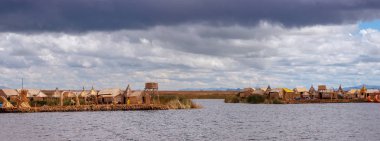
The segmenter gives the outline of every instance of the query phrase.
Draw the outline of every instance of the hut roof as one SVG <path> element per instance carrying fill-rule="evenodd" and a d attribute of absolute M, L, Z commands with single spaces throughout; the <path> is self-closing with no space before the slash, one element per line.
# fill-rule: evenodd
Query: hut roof
<path fill-rule="evenodd" d="M 268 90 L 267 89 L 267 87 L 258 88 L 261 90 L 264 91 Z"/>
<path fill-rule="evenodd" d="M 276 89 L 271 89 L 270 92 L 273 93 L 280 93 L 281 91 L 281 89 L 275 88 Z"/>
<path fill-rule="evenodd" d="M 90 91 L 86 90 L 81 90 L 83 91 L 79 92 L 79 96 L 82 97 L 87 97 L 89 95 Z"/>
<path fill-rule="evenodd" d="M 326 85 L 318 85 L 318 91 L 324 90 L 328 90 L 327 89 Z"/>
<path fill-rule="evenodd" d="M 342 91 L 343 92 L 344 91 L 341 85 L 340 85 L 338 89 L 338 91 Z"/>
<path fill-rule="evenodd" d="M 62 94 L 64 97 L 68 97 L 73 98 L 71 97 L 76 97 L 74 93 L 71 91 L 63 91 Z"/>
<path fill-rule="evenodd" d="M 53 97 L 60 97 L 61 96 L 61 92 L 59 91 L 54 91 L 54 92 L 52 96 Z"/>
<path fill-rule="evenodd" d="M 130 97 L 138 97 L 143 95 L 143 91 L 133 91 L 127 96 Z"/>
<path fill-rule="evenodd" d="M 38 89 L 25 89 L 28 91 L 27 96 L 28 97 L 47 97 L 47 95 L 40 90 Z M 21 92 L 21 89 L 17 90 Z"/>
<path fill-rule="evenodd" d="M 365 93 L 367 90 L 366 86 L 364 84 L 360 90 L 362 93 Z"/>
<path fill-rule="evenodd" d="M 315 92 L 315 89 L 312 84 L 309 90 L 310 93 Z"/>
<path fill-rule="evenodd" d="M 365 92 L 368 93 L 379 93 L 379 90 L 377 89 L 369 89 Z"/>
<path fill-rule="evenodd" d="M 243 91 L 253 91 L 251 92 L 255 91 L 255 89 L 250 87 L 246 88 L 244 88 Z"/>
<path fill-rule="evenodd" d="M 1 89 L 1 93 L 2 93 L 6 96 L 18 96 L 18 94 L 17 90 L 13 89 Z"/>
<path fill-rule="evenodd" d="M 294 91 L 299 92 L 307 92 L 307 89 L 305 88 L 295 88 Z"/>
<path fill-rule="evenodd" d="M 264 90 L 260 88 L 258 89 L 254 91 L 253 90 L 253 94 L 258 94 L 262 95 L 265 94 L 265 90 Z"/>
<path fill-rule="evenodd" d="M 97 91 L 96 93 L 95 89 L 92 88 L 88 94 L 88 95 L 92 96 L 96 96 L 97 95 Z"/>
<path fill-rule="evenodd" d="M 358 92 L 360 90 L 356 89 L 352 89 L 347 92 L 350 94 L 354 94 Z"/>
<path fill-rule="evenodd" d="M 287 93 L 291 93 L 295 91 L 292 90 L 287 88 L 283 88 L 283 90 Z"/>
<path fill-rule="evenodd" d="M 106 89 L 99 91 L 98 95 L 104 96 L 108 95 L 112 96 L 116 96 L 120 94 L 121 94 L 121 90 L 117 88 L 109 88 L 111 89 Z"/>

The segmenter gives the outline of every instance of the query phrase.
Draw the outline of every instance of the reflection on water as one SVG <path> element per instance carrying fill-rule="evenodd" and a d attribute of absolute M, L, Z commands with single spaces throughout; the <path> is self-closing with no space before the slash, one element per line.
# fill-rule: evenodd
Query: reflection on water
<path fill-rule="evenodd" d="M 92 112 L 52 113 L 20 113 L 0 114 L 0 139 L 3 140 L 361 140 L 380 140 L 380 104 L 317 104 L 295 105 L 261 105 L 239 104 L 226 104 L 221 100 L 196 100 L 196 102 L 202 105 L 204 109 L 188 110 L 148 111 L 126 111 Z"/>

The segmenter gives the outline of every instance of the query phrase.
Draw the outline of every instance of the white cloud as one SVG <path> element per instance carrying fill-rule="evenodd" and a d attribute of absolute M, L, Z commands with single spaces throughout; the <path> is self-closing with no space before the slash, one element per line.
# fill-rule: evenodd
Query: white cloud
<path fill-rule="evenodd" d="M 20 33 L 0 33 L 1 40 L 0 45 L 0 79 L 4 80 L 3 85 L 14 87 L 18 87 L 20 77 L 26 77 L 29 87 L 52 88 L 59 86 L 64 88 L 77 89 L 84 85 L 88 87 L 94 85 L 100 88 L 111 87 L 124 87 L 127 82 L 140 89 L 145 81 L 159 81 L 162 89 L 177 89 L 191 87 L 205 88 L 210 87 L 237 87 L 273 85 L 273 87 L 288 87 L 324 83 L 336 86 L 340 84 L 347 85 L 356 85 L 360 83 L 367 83 L 372 84 L 377 82 L 376 77 L 379 73 L 380 33 L 376 30 L 370 29 L 358 30 L 357 25 L 313 26 L 298 28 L 286 28 L 280 25 L 263 22 L 255 27 L 232 26 L 218 27 L 196 24 L 173 26 L 159 26 L 144 30 L 125 30 L 110 32 L 91 32 L 83 34 L 47 33 L 24 34 Z"/>

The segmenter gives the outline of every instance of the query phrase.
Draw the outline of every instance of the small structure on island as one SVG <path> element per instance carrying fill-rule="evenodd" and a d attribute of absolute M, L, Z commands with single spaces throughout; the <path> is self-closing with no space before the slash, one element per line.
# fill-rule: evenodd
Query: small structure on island
<path fill-rule="evenodd" d="M 293 100 L 294 98 L 294 91 L 290 89 L 286 88 L 282 88 L 283 94 L 283 99 L 286 100 Z"/>
<path fill-rule="evenodd" d="M 147 100 L 145 99 L 148 98 L 143 96 L 150 95 L 149 91 L 136 90 L 132 90 L 130 85 L 128 84 L 127 88 L 125 90 L 122 95 L 123 95 L 124 99 L 124 103 L 129 105 L 130 104 L 145 104 Z M 149 99 L 148 101 L 150 102 L 151 100 Z"/>
<path fill-rule="evenodd" d="M 244 88 L 243 91 L 239 92 L 238 95 L 240 98 L 246 98 L 251 95 L 254 94 L 255 89 L 250 87 L 246 88 Z"/>
<path fill-rule="evenodd" d="M 268 89 L 264 87 L 262 88 L 258 88 L 252 93 L 255 94 L 260 95 L 264 95 L 266 93 L 266 89 Z"/>
<path fill-rule="evenodd" d="M 318 96 L 319 94 L 318 93 L 313 86 L 312 84 L 309 90 L 309 94 L 311 99 L 320 98 Z"/>
<path fill-rule="evenodd" d="M 87 94 L 85 98 L 86 105 L 87 104 L 98 104 L 98 98 L 97 100 L 98 94 L 98 92 L 94 89 L 93 85 L 91 89 L 88 93 L 85 94 Z"/>
<path fill-rule="evenodd" d="M 51 98 L 53 98 L 57 99 L 61 97 L 61 93 L 58 88 L 57 86 L 56 88 L 51 96 Z"/>
<path fill-rule="evenodd" d="M 99 91 L 98 96 L 98 103 L 107 104 L 109 104 L 114 103 L 112 104 L 124 103 L 122 93 L 120 89 L 118 88 L 108 88 L 110 89 L 106 89 Z"/>
<path fill-rule="evenodd" d="M 282 88 L 274 88 L 275 89 L 271 89 L 269 92 L 269 94 L 268 94 L 270 99 L 283 99 L 283 93 Z"/>
<path fill-rule="evenodd" d="M 318 85 L 318 98 L 321 99 L 323 98 L 323 94 L 324 96 L 327 92 L 327 88 L 326 85 Z"/>
<path fill-rule="evenodd" d="M 75 104 L 75 101 L 74 100 L 76 96 L 74 92 L 70 90 L 69 91 L 65 91 L 61 92 L 60 103 L 61 106 L 65 105 L 63 104 L 66 103 L 65 100 L 69 99 L 70 101 L 69 105 L 70 104 L 71 105 Z"/>
<path fill-rule="evenodd" d="M 366 94 L 367 98 L 368 96 L 373 97 L 374 97 L 374 96 L 379 94 L 380 92 L 378 89 L 367 89 Z"/>
<path fill-rule="evenodd" d="M 295 92 L 294 97 L 296 99 L 300 99 L 298 98 L 306 99 L 310 99 L 310 95 L 306 88 L 302 87 L 297 87 L 299 88 L 294 88 L 294 94 Z"/>
<path fill-rule="evenodd" d="M 272 90 L 269 84 L 267 88 L 268 89 L 266 89 L 264 94 L 269 96 L 270 91 Z"/>
<path fill-rule="evenodd" d="M 2 104 L 1 108 L 13 108 L 14 106 L 7 100 L 8 99 L 3 96 L 0 96 L 0 101 Z"/>
<path fill-rule="evenodd" d="M 33 101 L 42 101 L 46 99 L 47 97 L 47 95 L 40 90 L 38 89 L 27 89 L 28 93 L 27 92 L 27 97 Z"/>
<path fill-rule="evenodd" d="M 346 94 L 345 92 L 344 97 L 346 99 L 352 99 L 357 98 L 358 94 L 360 90 L 358 89 L 353 89 L 349 90 Z"/>
<path fill-rule="evenodd" d="M 367 97 L 366 93 L 367 95 L 367 89 L 365 85 L 364 84 L 360 90 L 358 97 L 359 98 L 366 98 Z"/>
<path fill-rule="evenodd" d="M 338 98 L 337 95 L 331 87 L 331 89 L 327 89 L 326 85 L 319 85 L 318 88 L 319 98 L 322 99 L 336 99 Z"/>
<path fill-rule="evenodd" d="M 145 86 L 143 98 L 143 103 L 146 104 L 151 104 L 152 97 L 156 95 L 158 99 L 157 101 L 159 102 L 160 101 L 158 91 L 158 83 L 154 82 L 149 82 L 145 83 Z"/>
<path fill-rule="evenodd" d="M 1 89 L 0 92 L 0 96 L 2 96 L 8 100 L 6 101 L 12 102 L 16 102 L 16 100 L 19 96 L 19 94 L 17 90 L 13 89 Z"/>
<path fill-rule="evenodd" d="M 335 92 L 337 96 L 342 97 L 340 98 L 344 98 L 345 95 L 345 91 L 343 89 L 341 85 L 339 85 L 339 87 L 337 91 Z"/>
<path fill-rule="evenodd" d="M 128 99 L 129 103 L 128 101 L 127 104 L 142 104 L 143 102 L 143 97 L 144 91 L 131 91 L 128 95 Z"/>

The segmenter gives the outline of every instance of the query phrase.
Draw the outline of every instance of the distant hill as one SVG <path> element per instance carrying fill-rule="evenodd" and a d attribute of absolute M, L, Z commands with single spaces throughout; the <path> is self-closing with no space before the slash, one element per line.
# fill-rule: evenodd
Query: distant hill
<path fill-rule="evenodd" d="M 0 86 L 0 89 L 8 89 L 8 87 L 2 86 Z"/>
<path fill-rule="evenodd" d="M 220 87 L 222 88 L 190 88 L 180 89 L 180 91 L 238 91 L 243 89 L 239 88 L 224 88 Z"/>
<path fill-rule="evenodd" d="M 361 89 L 362 87 L 362 85 L 357 85 L 359 86 L 346 87 L 342 88 L 345 90 L 356 89 Z M 380 89 L 380 86 L 374 85 L 365 85 L 367 89 Z"/>

